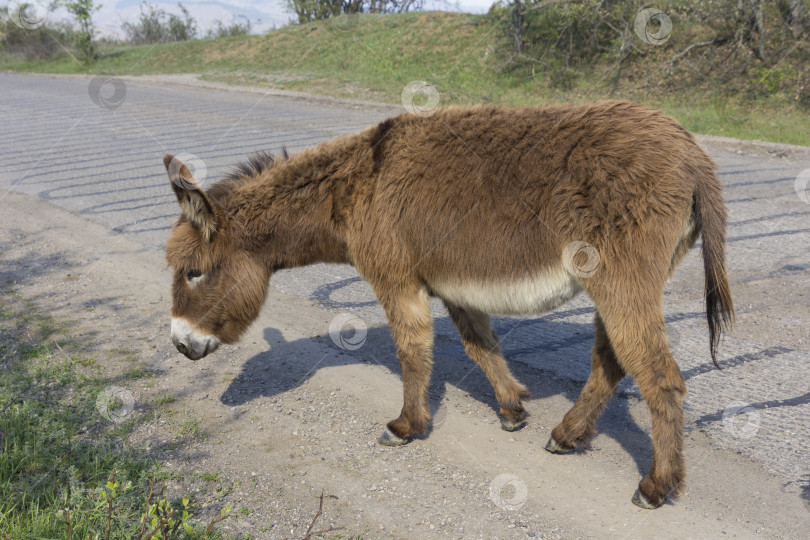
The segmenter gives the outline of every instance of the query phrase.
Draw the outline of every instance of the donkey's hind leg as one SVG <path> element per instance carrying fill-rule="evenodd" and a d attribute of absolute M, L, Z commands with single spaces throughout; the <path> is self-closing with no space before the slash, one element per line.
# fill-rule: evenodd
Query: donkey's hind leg
<path fill-rule="evenodd" d="M 596 300 L 610 342 L 622 368 L 635 379 L 650 410 L 652 422 L 652 434 L 653 456 L 649 474 L 641 482 L 632 502 L 643 508 L 657 508 L 670 496 L 674 499 L 683 487 L 685 468 L 683 457 L 683 403 L 686 392 L 685 382 L 679 368 L 671 354 L 666 336 L 664 319 L 659 300 L 636 298 L 633 305 L 625 305 L 626 301 L 633 297 L 616 292 L 612 301 L 608 301 L 609 309 L 603 309 L 604 299 Z"/>
<path fill-rule="evenodd" d="M 513 432 L 523 426 L 528 415 L 521 403 L 521 398 L 527 398 L 531 395 L 524 385 L 520 384 L 511 373 L 501 352 L 499 342 L 491 327 L 489 316 L 483 313 L 464 309 L 445 302 L 448 312 L 459 331 L 467 354 L 480 366 L 493 386 L 500 408 L 502 429 Z"/>
<path fill-rule="evenodd" d="M 391 288 L 375 287 L 375 291 L 385 310 L 396 346 L 401 366 L 404 397 L 404 403 L 400 416 L 387 424 L 387 428 L 379 440 L 380 444 L 391 446 L 406 444 L 414 435 L 426 433 L 430 419 L 430 415 L 427 397 L 432 367 L 433 328 L 428 295 L 426 289 L 422 286 L 415 284 L 411 286 L 399 285 Z"/>
<path fill-rule="evenodd" d="M 597 313 L 594 323 L 596 328 L 595 344 L 592 353 L 592 366 L 590 375 L 578 399 L 559 425 L 555 427 L 545 449 L 554 453 L 567 453 L 586 444 L 595 431 L 596 421 L 614 393 L 625 372 L 619 364 L 606 333 L 602 320 Z"/>

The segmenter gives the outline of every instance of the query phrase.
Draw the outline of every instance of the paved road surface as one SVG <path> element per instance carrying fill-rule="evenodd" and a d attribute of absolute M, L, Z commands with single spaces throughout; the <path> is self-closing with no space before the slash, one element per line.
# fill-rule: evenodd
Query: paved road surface
<path fill-rule="evenodd" d="M 0 73 L 0 156 L 0 187 L 33 195 L 138 241 L 149 254 L 160 250 L 178 210 L 160 159 L 165 152 L 195 154 L 198 176 L 204 167 L 208 184 L 253 151 L 286 148 L 294 152 L 316 142 L 365 127 L 396 111 L 331 102 L 126 80 L 104 86 L 100 98 L 90 78 L 33 76 Z M 702 267 L 694 249 L 665 291 L 665 310 L 671 342 L 688 382 L 687 429 L 705 429 L 718 445 L 736 450 L 755 459 L 810 498 L 810 254 L 810 204 L 796 192 L 796 180 L 803 170 L 810 176 L 810 153 L 770 154 L 745 145 L 741 154 L 729 146 L 707 147 L 720 166 L 730 213 L 729 265 L 740 325 L 721 347 L 723 372 L 715 370 L 708 359 L 707 334 L 702 307 Z M 546 316 L 495 321 L 507 356 L 553 375 L 581 382 L 587 378 L 593 309 L 584 296 Z M 272 284 L 337 312 L 351 312 L 369 325 L 384 324 L 384 317 L 370 290 L 349 267 L 320 265 L 276 275 Z M 436 305 L 437 357 L 463 354 L 454 330 L 440 307 Z M 638 393 L 631 381 L 623 382 L 622 392 Z M 374 351 L 364 347 L 356 353 L 373 359 Z"/>

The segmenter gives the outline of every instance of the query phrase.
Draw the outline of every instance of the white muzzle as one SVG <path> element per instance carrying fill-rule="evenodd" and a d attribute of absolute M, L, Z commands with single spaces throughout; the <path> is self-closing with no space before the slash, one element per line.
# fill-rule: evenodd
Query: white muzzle
<path fill-rule="evenodd" d="M 195 331 L 191 325 L 185 319 L 173 317 L 171 323 L 171 337 L 172 341 L 178 350 L 187 357 L 192 360 L 197 360 L 216 350 L 220 344 L 220 340 L 213 336 L 201 334 Z"/>

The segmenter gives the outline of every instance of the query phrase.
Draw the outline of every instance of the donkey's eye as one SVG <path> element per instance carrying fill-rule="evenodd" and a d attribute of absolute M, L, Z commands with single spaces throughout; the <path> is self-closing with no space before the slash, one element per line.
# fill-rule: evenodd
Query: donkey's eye
<path fill-rule="evenodd" d="M 202 273 L 198 270 L 194 269 L 190 270 L 187 270 L 185 276 L 188 281 L 201 277 Z"/>

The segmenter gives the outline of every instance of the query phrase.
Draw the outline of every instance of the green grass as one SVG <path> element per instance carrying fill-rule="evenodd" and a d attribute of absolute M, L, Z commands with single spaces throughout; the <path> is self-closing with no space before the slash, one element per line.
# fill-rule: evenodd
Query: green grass
<path fill-rule="evenodd" d="M 178 437 L 183 438 L 188 437 L 188 438 L 201 440 L 207 438 L 207 433 L 201 428 L 201 419 L 192 418 L 188 418 L 181 423 Z"/>
<path fill-rule="evenodd" d="M 31 306 L 9 306 L 20 302 L 4 294 L 0 299 L 0 532 L 13 539 L 64 538 L 106 538 L 127 539 L 137 538 L 145 518 L 144 530 L 148 533 L 156 523 L 169 522 L 178 527 L 178 538 L 222 538 L 216 531 L 206 537 L 204 526 L 192 522 L 193 502 L 186 498 L 169 501 L 161 492 L 161 482 L 171 476 L 142 449 L 123 444 L 121 440 L 146 416 L 134 413 L 117 423 L 104 418 L 98 406 L 99 393 L 113 384 L 120 385 L 122 378 L 106 379 L 87 357 L 71 355 L 53 341 L 59 325 L 49 318 L 38 314 Z M 107 403 L 113 411 L 122 404 L 121 399 Z"/>
<path fill-rule="evenodd" d="M 0 55 L 0 69 L 56 73 L 98 73 L 116 75 L 196 73 L 206 80 L 396 103 L 400 102 L 403 88 L 411 81 L 427 81 L 439 89 L 440 105 L 467 103 L 494 103 L 516 105 L 588 101 L 608 97 L 635 99 L 670 113 L 694 132 L 750 139 L 758 139 L 810 146 L 807 111 L 800 109 L 786 97 L 778 94 L 745 103 L 716 97 L 719 90 L 690 88 L 674 91 L 636 89 L 628 81 L 618 93 L 597 73 L 584 75 L 568 90 L 553 89 L 550 80 L 540 73 L 529 76 L 517 69 L 505 69 L 503 23 L 492 16 L 432 12 L 379 15 L 367 14 L 287 27 L 267 34 L 134 47 L 118 46 L 103 50 L 100 59 L 86 66 L 65 55 L 49 61 L 28 61 Z M 734 85 L 756 84 L 741 79 Z"/>
<path fill-rule="evenodd" d="M 155 407 L 160 407 L 166 405 L 176 402 L 176 397 L 170 394 L 160 394 L 154 401 Z"/>
<path fill-rule="evenodd" d="M 660 100 L 657 106 L 680 121 L 686 127 L 696 133 L 743 139 L 759 140 L 806 146 L 810 146 L 810 132 L 807 128 L 809 119 L 807 114 L 800 114 L 781 110 L 778 103 L 766 101 L 748 104 L 736 103 L 727 104 L 719 100 L 713 100 L 707 103 L 690 104 L 680 100 Z"/>
<path fill-rule="evenodd" d="M 192 481 L 201 480 L 208 482 L 220 482 L 221 478 L 218 472 L 196 472 L 191 475 Z"/>
<path fill-rule="evenodd" d="M 136 380 L 153 377 L 155 376 L 155 373 L 142 366 L 137 367 L 133 368 L 124 373 L 123 377 L 128 380 Z"/>

